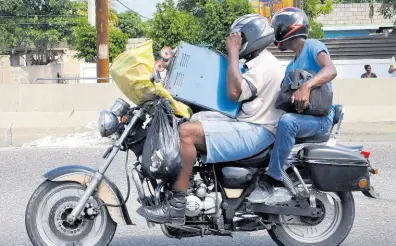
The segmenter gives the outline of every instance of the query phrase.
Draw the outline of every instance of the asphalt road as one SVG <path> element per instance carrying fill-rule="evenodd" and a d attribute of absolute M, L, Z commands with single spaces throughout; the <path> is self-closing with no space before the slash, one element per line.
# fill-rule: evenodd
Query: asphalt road
<path fill-rule="evenodd" d="M 52 148 L 40 149 L 0 149 L 0 156 L 1 164 L 0 179 L 2 183 L 0 187 L 0 245 L 31 245 L 25 231 L 24 220 L 25 207 L 31 194 L 41 181 L 40 176 L 46 171 L 57 166 L 69 164 L 84 164 L 95 168 L 102 162 L 100 157 L 105 148 Z M 381 143 L 381 142 L 366 144 L 367 149 L 372 152 L 372 161 L 380 170 L 380 174 L 372 179 L 372 183 L 381 194 L 381 198 L 377 200 L 366 198 L 360 193 L 355 193 L 356 213 L 355 223 L 351 233 L 343 245 L 354 245 L 358 246 L 371 245 L 381 246 L 396 245 L 394 238 L 396 229 L 396 192 L 393 185 L 396 179 L 396 169 L 395 165 L 396 155 L 396 142 Z M 133 245 L 215 245 L 248 245 L 252 246 L 275 245 L 265 231 L 251 234 L 242 233 L 233 238 L 217 237 L 196 238 L 179 240 L 169 239 L 163 236 L 158 226 L 149 230 L 144 220 L 135 213 L 138 204 L 134 199 L 130 199 L 128 206 L 132 220 L 139 226 L 119 226 L 113 241 L 112 245 L 116 246 Z M 123 171 L 124 154 L 120 154 L 109 170 L 108 175 L 120 188 L 124 192 L 126 191 L 125 178 Z M 136 197 L 135 191 L 132 187 L 132 198 Z"/>

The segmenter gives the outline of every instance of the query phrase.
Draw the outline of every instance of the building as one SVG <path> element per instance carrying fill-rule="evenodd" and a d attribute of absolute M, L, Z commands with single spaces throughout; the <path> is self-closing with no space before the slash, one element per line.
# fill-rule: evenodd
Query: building
<path fill-rule="evenodd" d="M 286 7 L 294 7 L 292 6 L 300 7 L 302 1 L 298 0 L 250 0 L 251 3 L 256 12 L 257 13 L 262 15 L 270 19 L 273 15 L 275 13 L 280 9 Z"/>
<path fill-rule="evenodd" d="M 352 4 L 337 4 L 333 5 L 333 11 L 327 15 L 323 15 L 317 18 L 317 21 L 323 25 L 322 29 L 324 30 L 325 38 L 345 38 L 368 36 L 372 34 L 387 32 L 391 31 L 396 20 L 396 16 L 392 19 L 385 19 L 378 10 L 381 6 L 380 2 L 373 5 L 374 9 L 372 19 L 369 15 L 370 11 L 370 3 L 354 3 Z"/>

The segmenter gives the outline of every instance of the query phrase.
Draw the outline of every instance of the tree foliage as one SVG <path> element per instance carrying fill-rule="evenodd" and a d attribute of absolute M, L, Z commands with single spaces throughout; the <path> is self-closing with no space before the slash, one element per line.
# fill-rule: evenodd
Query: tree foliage
<path fill-rule="evenodd" d="M 221 3 L 215 0 L 208 0 L 203 7 L 203 15 L 201 19 L 201 25 L 203 29 L 202 31 L 201 42 L 206 44 L 210 44 L 216 49 L 224 53 L 226 52 L 225 44 L 226 38 L 230 33 L 230 28 L 232 24 L 237 18 L 246 14 L 254 13 L 253 9 L 249 2 L 245 0 L 222 0 Z"/>
<path fill-rule="evenodd" d="M 118 27 L 131 38 L 138 38 L 143 37 L 147 34 L 148 28 L 148 23 L 143 21 L 142 20 L 134 11 L 128 11 L 117 15 L 119 16 L 118 17 Z"/>
<path fill-rule="evenodd" d="M 190 14 L 185 11 L 180 11 L 176 8 L 173 0 L 167 0 L 162 3 L 157 4 L 157 10 L 155 14 L 148 33 L 148 36 L 154 40 L 154 50 L 158 51 L 164 46 L 169 46 L 174 47 L 178 45 L 181 40 L 191 43 L 197 43 L 199 40 L 199 35 L 201 27 L 199 19 Z"/>
<path fill-rule="evenodd" d="M 81 25 L 74 28 L 74 32 L 76 43 L 77 57 L 81 59 L 85 59 L 86 62 L 96 62 L 96 47 L 97 43 L 96 34 L 96 29 L 92 26 L 87 24 L 85 25 Z M 128 35 L 119 30 L 118 28 L 110 26 L 109 29 L 109 58 L 111 63 L 121 52 L 125 51 L 126 45 L 128 39 Z"/>
<path fill-rule="evenodd" d="M 0 52 L 3 53 L 16 49 L 27 49 L 32 50 L 32 58 L 31 63 L 34 65 L 44 65 L 54 60 L 56 53 L 53 48 L 57 46 L 62 42 L 71 42 L 73 38 L 72 28 L 85 20 L 80 16 L 78 16 L 79 7 L 79 3 L 74 3 L 69 0 L 45 0 L 41 1 L 29 0 L 7 0 L 0 4 L 0 10 L 2 17 L 0 20 L 0 43 L 2 43 Z"/>
<path fill-rule="evenodd" d="M 368 3 L 372 0 L 339 0 L 340 1 L 337 3 L 342 3 L 340 4 L 347 3 L 345 4 L 350 3 Z"/>
<path fill-rule="evenodd" d="M 204 44 L 209 45 L 222 52 L 225 52 L 225 41 L 230 31 L 230 26 L 235 19 L 243 15 L 255 12 L 247 0 L 223 0 L 219 2 L 216 0 L 201 0 L 197 1 L 187 0 L 180 0 L 176 8 L 174 0 L 168 0 L 157 5 L 157 9 L 149 31 L 149 37 L 153 39 L 155 51 L 157 51 L 164 46 L 168 46 L 175 47 L 182 41 L 200 45 Z"/>
<path fill-rule="evenodd" d="M 318 0 L 304 0 L 303 4 L 303 8 L 309 19 L 310 25 L 310 30 L 311 28 L 309 35 L 310 38 L 315 38 L 319 39 L 324 38 L 324 33 L 322 29 L 322 24 L 319 23 L 314 20 L 320 15 L 323 15 L 331 13 L 333 9 L 332 4 L 336 1 L 332 0 L 324 0 L 326 1 Z"/>
<path fill-rule="evenodd" d="M 209 1 L 205 0 L 179 0 L 177 6 L 178 9 L 184 11 L 191 13 L 195 16 L 199 16 L 198 17 L 202 16 L 202 14 L 203 6 Z"/>
<path fill-rule="evenodd" d="M 386 18 L 393 19 L 391 18 L 395 18 L 396 14 L 396 1 L 394 0 L 380 0 L 377 2 L 381 2 L 382 3 L 380 8 L 379 10 L 382 15 Z"/>
<path fill-rule="evenodd" d="M 0 1 L 0 13 L 3 17 L 0 20 L 0 53 L 8 53 L 14 50 L 31 50 L 32 58 L 31 65 L 45 65 L 55 60 L 57 53 L 54 49 L 61 43 L 66 43 L 77 48 L 79 58 L 84 58 L 89 62 L 94 62 L 96 55 L 96 29 L 88 24 L 87 17 L 88 7 L 87 0 L 79 0 L 75 1 L 67 0 L 9 0 L 5 1 Z M 115 10 L 109 8 L 109 39 L 110 61 L 124 51 L 126 46 L 127 40 L 129 35 L 124 34 L 117 26 L 119 20 Z"/>

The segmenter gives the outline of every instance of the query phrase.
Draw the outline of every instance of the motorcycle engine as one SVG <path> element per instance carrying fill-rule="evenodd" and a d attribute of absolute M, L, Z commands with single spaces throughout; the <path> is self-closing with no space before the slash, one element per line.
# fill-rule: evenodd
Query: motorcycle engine
<path fill-rule="evenodd" d="M 216 192 L 209 192 L 209 191 L 205 183 L 201 180 L 195 180 L 192 190 L 187 197 L 186 210 L 186 216 L 191 217 L 195 217 L 199 215 L 206 214 L 216 214 Z M 217 193 L 218 201 L 217 205 L 220 212 L 220 205 L 222 201 L 221 193 L 219 192 Z"/>

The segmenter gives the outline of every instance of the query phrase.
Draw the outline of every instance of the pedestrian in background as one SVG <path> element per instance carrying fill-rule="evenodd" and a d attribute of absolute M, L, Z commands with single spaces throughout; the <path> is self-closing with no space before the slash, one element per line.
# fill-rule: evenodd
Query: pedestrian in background
<path fill-rule="evenodd" d="M 363 74 L 362 73 L 361 78 L 377 78 L 376 74 L 371 72 L 373 71 L 372 70 L 370 65 L 365 65 L 364 67 L 366 71 L 367 72 Z"/>
<path fill-rule="evenodd" d="M 391 76 L 392 77 L 396 78 L 396 56 L 393 56 L 392 59 L 392 64 L 390 66 L 388 71 Z"/>

